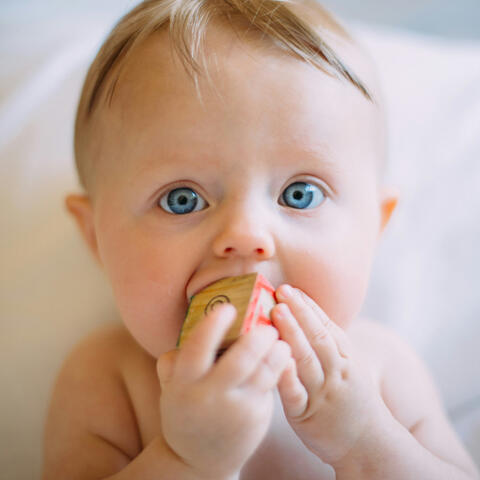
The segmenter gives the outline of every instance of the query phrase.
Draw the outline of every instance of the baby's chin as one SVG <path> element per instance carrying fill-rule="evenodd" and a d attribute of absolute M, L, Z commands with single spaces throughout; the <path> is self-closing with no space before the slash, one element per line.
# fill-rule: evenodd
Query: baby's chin
<path fill-rule="evenodd" d="M 123 323 L 132 338 L 140 348 L 142 348 L 146 353 L 155 358 L 159 358 L 163 354 L 176 348 L 178 337 L 180 330 L 172 332 L 170 331 L 166 332 L 165 329 L 149 329 L 141 328 L 135 324 L 131 325 L 128 321 Z"/>

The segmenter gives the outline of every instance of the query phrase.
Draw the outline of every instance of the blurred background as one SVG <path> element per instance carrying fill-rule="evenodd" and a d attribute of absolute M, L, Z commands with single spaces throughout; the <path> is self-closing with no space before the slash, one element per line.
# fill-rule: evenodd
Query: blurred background
<path fill-rule="evenodd" d="M 366 0 L 362 1 L 354 0 L 327 0 L 323 3 L 343 17 L 371 23 L 375 23 L 387 26 L 391 26 L 418 32 L 453 38 L 480 38 L 480 2 L 476 0 L 409 0 L 397 1 Z"/>
<path fill-rule="evenodd" d="M 389 178 L 402 188 L 401 203 L 387 231 L 375 266 L 365 312 L 387 323 L 412 344 L 433 373 L 452 423 L 474 458 L 480 465 L 480 254 L 480 161 L 480 0 L 324 0 L 325 5 L 356 28 L 378 63 L 385 89 L 391 125 L 391 154 Z M 51 388 L 62 360 L 77 340 L 99 324 L 116 316 L 110 289 L 83 246 L 71 220 L 66 216 L 62 201 L 64 195 L 78 187 L 73 167 L 72 136 L 74 112 L 86 70 L 104 37 L 121 15 L 139 2 L 129 0 L 0 0 L 0 255 L 0 480 L 23 480 L 39 478 L 41 466 L 41 436 Z"/>
<path fill-rule="evenodd" d="M 419 32 L 457 38 L 480 38 L 480 0 L 393 0 L 389 1 L 375 0 L 327 0 L 323 3 L 341 16 L 351 19 L 408 29 Z M 92 16 L 104 15 L 115 18 L 126 9 L 139 2 L 127 0 L 52 0 L 1 0 L 0 12 L 5 22 L 10 18 L 17 18 L 20 12 L 26 21 L 36 22 L 46 17 L 58 15 L 67 12 L 72 15 L 88 12 Z"/>

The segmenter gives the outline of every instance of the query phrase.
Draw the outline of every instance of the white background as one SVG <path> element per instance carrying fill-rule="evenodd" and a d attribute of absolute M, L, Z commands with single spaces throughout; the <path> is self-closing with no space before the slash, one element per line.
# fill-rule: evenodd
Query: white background
<path fill-rule="evenodd" d="M 431 34 L 431 38 L 392 33 L 366 35 L 380 61 L 391 109 L 392 133 L 391 177 L 403 185 L 403 199 L 381 248 L 366 309 L 390 325 L 413 345 L 432 371 L 451 418 L 470 451 L 480 463 L 480 257 L 477 250 L 480 243 L 480 105 L 480 42 L 480 6 L 480 0 L 405 0 L 396 2 L 364 0 L 329 0 L 325 3 L 351 20 L 367 20 L 400 29 Z M 62 205 L 62 196 L 75 186 L 71 149 L 72 119 L 84 71 L 99 42 L 121 13 L 138 2 L 123 0 L 0 0 L 0 309 L 0 479 L 8 480 L 38 478 L 40 467 L 41 430 L 51 385 L 64 355 L 83 334 L 114 313 L 106 284 L 92 263 Z"/>

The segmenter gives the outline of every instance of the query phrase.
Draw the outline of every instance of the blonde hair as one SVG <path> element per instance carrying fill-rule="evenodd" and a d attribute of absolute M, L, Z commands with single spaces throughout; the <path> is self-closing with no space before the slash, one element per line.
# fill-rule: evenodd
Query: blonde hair
<path fill-rule="evenodd" d="M 75 160 L 80 183 L 88 191 L 90 186 L 89 175 L 91 161 L 86 152 L 85 127 L 94 114 L 102 96 L 110 104 L 120 73 L 121 67 L 126 64 L 126 60 L 141 43 L 154 33 L 168 27 L 171 43 L 187 72 L 197 84 L 197 77 L 206 72 L 206 61 L 199 65 L 197 58 L 204 58 L 202 47 L 207 25 L 213 18 L 227 21 L 240 20 L 246 24 L 246 30 L 253 30 L 265 36 L 281 49 L 285 50 L 330 75 L 342 77 L 355 86 L 367 99 L 372 100 L 370 93 L 362 82 L 338 57 L 334 51 L 317 32 L 320 26 L 350 41 L 349 35 L 337 21 L 315 0 L 145 0 L 119 20 L 103 44 L 88 71 L 79 101 L 75 125 Z"/>

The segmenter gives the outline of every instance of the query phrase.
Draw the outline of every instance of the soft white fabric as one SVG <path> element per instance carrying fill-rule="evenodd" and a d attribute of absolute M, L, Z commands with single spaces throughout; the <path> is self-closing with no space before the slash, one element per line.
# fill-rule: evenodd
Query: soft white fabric
<path fill-rule="evenodd" d="M 0 210 L 1 220 L 0 335 L 1 415 L 0 462 L 3 478 L 39 478 L 41 435 L 50 388 L 63 358 L 74 343 L 90 329 L 115 315 L 112 297 L 106 281 L 91 260 L 63 206 L 63 195 L 76 187 L 72 156 L 72 130 L 75 106 L 86 68 L 112 20 L 109 16 L 94 19 L 83 18 L 28 27 L 28 39 L 4 30 L 1 37 L 2 68 L 0 74 Z M 480 323 L 479 275 L 480 205 L 479 187 L 480 177 L 480 44 L 453 43 L 399 32 L 371 30 L 357 27 L 359 37 L 371 48 L 383 78 L 389 111 L 392 145 L 388 177 L 401 188 L 403 198 L 381 245 L 365 311 L 388 324 L 407 339 L 430 366 L 457 429 L 473 455 L 480 461 L 480 383 L 478 375 Z"/>
<path fill-rule="evenodd" d="M 401 194 L 400 204 L 380 246 L 364 311 L 390 325 L 412 345 L 431 369 L 454 425 L 476 460 L 480 464 L 480 277 L 480 73 L 480 43 L 458 43 L 399 32 L 373 31 L 360 28 L 357 33 L 377 62 L 386 97 L 390 129 L 390 160 L 387 178 L 399 187 Z"/>

